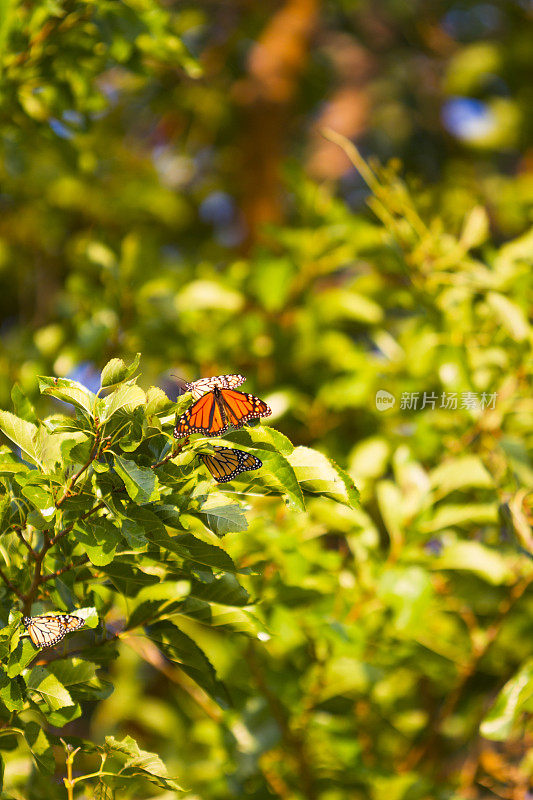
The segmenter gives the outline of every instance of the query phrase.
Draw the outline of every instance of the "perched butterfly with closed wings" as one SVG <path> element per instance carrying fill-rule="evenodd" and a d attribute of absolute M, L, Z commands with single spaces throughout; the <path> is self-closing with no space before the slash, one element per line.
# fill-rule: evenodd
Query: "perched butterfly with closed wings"
<path fill-rule="evenodd" d="M 33 617 L 23 617 L 23 623 L 26 628 L 33 643 L 36 647 L 43 648 L 53 646 L 62 640 L 67 633 L 74 631 L 83 626 L 85 621 L 79 617 L 68 614 L 43 614 Z"/>
<path fill-rule="evenodd" d="M 262 461 L 249 453 L 236 449 L 215 445 L 213 454 L 200 453 L 199 456 L 217 482 L 221 483 L 230 481 L 242 472 L 259 469 L 262 465 Z"/>
<path fill-rule="evenodd" d="M 245 376 L 238 374 L 233 374 L 229 375 L 223 375 L 203 378 L 193 382 L 180 382 L 184 389 L 191 392 L 194 400 L 197 400 L 206 393 L 213 390 L 215 386 L 225 389 L 234 389 L 242 384 L 246 380 Z"/>
<path fill-rule="evenodd" d="M 173 437 L 180 438 L 195 433 L 201 433 L 211 436 L 217 436 L 223 434 L 229 426 L 240 427 L 252 419 L 270 415 L 271 410 L 266 403 L 253 395 L 235 390 L 231 388 L 225 388 L 215 384 L 205 393 L 188 409 L 177 419 Z M 239 378 L 243 376 L 219 376 L 225 378 Z M 219 378 L 201 380 L 219 380 Z"/>

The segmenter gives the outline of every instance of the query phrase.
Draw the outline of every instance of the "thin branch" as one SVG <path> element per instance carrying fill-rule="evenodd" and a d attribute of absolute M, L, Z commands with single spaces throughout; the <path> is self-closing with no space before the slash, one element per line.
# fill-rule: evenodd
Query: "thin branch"
<path fill-rule="evenodd" d="M 72 562 L 54 572 L 39 576 L 39 585 L 54 579 L 66 572 L 84 565 L 89 561 L 89 557 L 85 555 L 76 562 Z"/>
<path fill-rule="evenodd" d="M 46 549 L 47 550 L 54 546 L 57 542 L 57 541 L 68 533 L 71 532 L 77 523 L 87 518 L 101 509 L 105 507 L 105 503 L 102 501 L 94 507 L 85 513 L 74 522 L 69 525 L 64 529 L 60 531 L 50 540 Z"/>
<path fill-rule="evenodd" d="M 178 443 L 175 448 L 171 448 L 171 451 L 166 457 L 152 465 L 151 464 L 151 469 L 155 469 L 163 465 L 180 453 L 184 446 L 186 446 L 189 442 L 189 437 L 187 437 Z"/>
<path fill-rule="evenodd" d="M 34 559 L 37 557 L 37 553 L 31 546 L 27 540 L 23 536 L 21 528 L 15 527 L 13 529 L 20 540 L 23 544 L 28 550 L 31 555 Z"/>
<path fill-rule="evenodd" d="M 59 508 L 64 503 L 66 499 L 70 497 L 73 489 L 77 481 L 90 466 L 96 457 L 100 442 L 100 433 L 98 429 L 96 429 L 94 442 L 88 459 L 83 465 L 72 477 L 69 481 L 61 498 L 55 502 L 56 508 Z"/>

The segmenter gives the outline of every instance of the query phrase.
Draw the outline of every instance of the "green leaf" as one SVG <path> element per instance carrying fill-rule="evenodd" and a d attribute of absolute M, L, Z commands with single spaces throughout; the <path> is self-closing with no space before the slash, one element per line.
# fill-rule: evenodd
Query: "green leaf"
<path fill-rule="evenodd" d="M 9 678 L 7 674 L 0 668 L 0 699 L 10 712 L 23 710 L 24 705 L 24 701 L 18 677 Z"/>
<path fill-rule="evenodd" d="M 489 292 L 487 295 L 487 302 L 499 319 L 503 327 L 505 327 L 513 339 L 518 342 L 525 341 L 530 334 L 530 328 L 525 315 L 520 306 L 515 303 L 503 295 L 495 292 Z"/>
<path fill-rule="evenodd" d="M 121 559 L 117 559 L 109 564 L 101 566 L 101 571 L 108 576 L 113 585 L 121 593 L 127 596 L 131 596 L 136 595 L 140 588 L 158 583 L 160 579 L 157 575 L 145 573 L 136 562 L 128 562 Z"/>
<path fill-rule="evenodd" d="M 33 661 L 36 656 L 36 650 L 28 635 L 20 638 L 16 646 L 10 654 L 7 666 L 7 674 L 10 679 L 22 674 L 23 670 Z"/>
<path fill-rule="evenodd" d="M 192 580 L 190 594 L 197 598 L 230 606 L 242 606 L 250 604 L 250 597 L 247 591 L 242 587 L 233 574 L 226 573 L 219 576 L 214 576 L 208 581 L 202 581 Z"/>
<path fill-rule="evenodd" d="M 119 741 L 110 735 L 105 737 L 105 752 L 113 756 L 126 756 L 127 758 L 120 772 L 120 778 L 137 775 L 141 776 L 163 788 L 179 791 L 180 787 L 174 780 L 167 777 L 166 767 L 159 757 L 154 753 L 140 749 L 137 743 L 130 735 Z"/>
<path fill-rule="evenodd" d="M 146 407 L 145 411 L 147 418 L 161 413 L 167 413 L 175 405 L 167 396 L 161 388 L 152 386 L 148 390 L 146 394 Z"/>
<path fill-rule="evenodd" d="M 27 483 L 22 489 L 22 494 L 32 502 L 35 507 L 39 510 L 48 521 L 53 517 L 55 512 L 54 503 L 54 499 L 50 490 L 43 486 L 31 483 Z M 45 514 L 44 510 L 51 512 Z"/>
<path fill-rule="evenodd" d="M 460 526 L 469 528 L 475 525 L 484 524 L 496 523 L 498 519 L 498 507 L 496 503 L 473 503 L 464 505 L 454 504 L 448 504 L 442 505 L 436 509 L 433 519 L 421 525 L 421 529 L 428 532 L 432 532 L 444 529 L 453 526 Z"/>
<path fill-rule="evenodd" d="M 292 442 L 285 436 L 274 428 L 262 424 L 254 426 L 248 426 L 229 432 L 224 435 L 224 440 L 220 439 L 219 442 L 226 441 L 229 445 L 233 444 L 245 446 L 252 450 L 257 449 L 264 451 L 278 452 L 286 456 L 290 455 L 294 449 Z"/>
<path fill-rule="evenodd" d="M 102 409 L 100 420 L 102 424 L 110 420 L 117 411 L 124 409 L 131 411 L 140 405 L 144 405 L 146 401 L 145 394 L 141 388 L 134 384 L 123 384 L 103 400 L 101 405 Z"/>
<path fill-rule="evenodd" d="M 122 530 L 123 534 L 132 548 L 137 548 L 144 547 L 148 541 L 147 535 L 147 531 L 158 531 L 166 534 L 164 526 L 159 517 L 150 508 L 136 506 L 130 503 L 124 511 L 125 518 L 122 521 Z M 159 510 L 160 506 L 155 505 L 151 508 Z"/>
<path fill-rule="evenodd" d="M 525 709 L 525 705 L 533 698 L 533 659 L 529 659 L 520 669 L 505 685 L 499 694 L 495 702 L 481 724 L 480 731 L 485 738 L 497 741 L 508 741 L 516 722 Z"/>
<path fill-rule="evenodd" d="M 47 723 L 55 727 L 62 728 L 69 723 L 81 717 L 83 712 L 80 704 L 77 701 L 74 705 L 63 708 L 56 711 L 47 711 L 46 716 Z M 90 699 L 98 699 L 95 697 L 91 697 Z"/>
<path fill-rule="evenodd" d="M 113 560 L 117 548 L 120 542 L 120 537 L 119 532 L 111 522 L 105 518 L 89 519 L 78 522 L 74 528 L 73 533 L 77 541 L 81 543 L 92 564 L 96 566 L 103 566 L 108 564 Z"/>
<path fill-rule="evenodd" d="M 132 363 L 128 367 L 123 360 L 119 358 L 114 358 L 109 361 L 103 369 L 101 375 L 101 388 L 107 388 L 116 385 L 132 377 L 139 366 L 141 354 L 137 353 Z"/>
<path fill-rule="evenodd" d="M 429 574 L 419 566 L 402 566 L 398 565 L 387 568 L 383 573 L 379 582 L 378 595 L 391 607 L 395 614 L 395 627 L 402 632 L 416 632 L 420 625 L 420 620 L 428 610 L 433 594 L 433 588 Z"/>
<path fill-rule="evenodd" d="M 52 396 L 71 404 L 85 412 L 88 416 L 92 416 L 96 396 L 81 384 L 76 381 L 64 378 L 58 378 L 39 376 L 39 389 L 42 394 Z"/>
<path fill-rule="evenodd" d="M 55 760 L 53 750 L 42 726 L 37 723 L 32 721 L 27 723 L 24 728 L 24 736 L 38 769 L 42 770 L 48 773 L 53 773 L 55 770 Z"/>
<path fill-rule="evenodd" d="M 27 473 L 30 471 L 30 467 L 15 456 L 11 449 L 7 448 L 7 446 L 0 446 L 0 475 L 4 474 L 7 475 L 22 473 Z"/>
<path fill-rule="evenodd" d="M 48 671 L 57 678 L 58 682 L 65 687 L 68 687 L 91 682 L 96 676 L 96 665 L 88 661 L 74 657 L 74 658 L 55 660 L 47 665 Z"/>
<path fill-rule="evenodd" d="M 38 419 L 33 406 L 18 383 L 15 383 L 11 390 L 11 396 L 15 413 L 18 417 L 34 424 L 38 424 Z"/>
<path fill-rule="evenodd" d="M 50 671 L 42 666 L 35 666 L 30 672 L 26 680 L 28 691 L 37 693 L 52 711 L 58 710 L 64 707 L 74 705 L 74 703 L 68 691 Z"/>
<path fill-rule="evenodd" d="M 236 572 L 237 568 L 228 554 L 221 548 L 204 542 L 189 534 L 170 536 L 164 529 L 146 531 L 146 535 L 150 542 L 194 563 L 219 569 L 230 572 Z"/>
<path fill-rule="evenodd" d="M 431 471 L 430 476 L 431 486 L 438 491 L 441 496 L 456 490 L 473 487 L 488 488 L 493 488 L 493 480 L 479 457 L 471 455 L 465 455 L 444 462 Z"/>
<path fill-rule="evenodd" d="M 99 779 L 94 789 L 94 800 L 114 800 L 114 793 L 113 789 L 109 786 L 101 779 Z"/>
<path fill-rule="evenodd" d="M 223 536 L 230 532 L 246 531 L 248 527 L 246 516 L 242 508 L 238 505 L 233 503 L 219 504 L 219 498 L 212 495 L 210 495 L 197 512 L 193 512 L 218 536 Z"/>
<path fill-rule="evenodd" d="M 458 541 L 446 546 L 439 557 L 432 564 L 436 570 L 461 570 L 473 572 L 492 585 L 512 584 L 516 578 L 513 571 L 507 564 L 506 560 L 498 550 L 490 548 L 478 542 L 472 541 Z"/>
<path fill-rule="evenodd" d="M 260 623 L 250 609 L 234 608 L 230 606 L 204 601 L 190 597 L 177 609 L 173 617 L 179 623 L 180 618 L 193 620 L 214 627 L 223 627 L 227 630 L 248 634 L 253 637 L 264 631 L 264 624 Z"/>
<path fill-rule="evenodd" d="M 115 469 L 117 473 L 123 480 L 127 491 L 131 499 L 138 503 L 142 504 L 159 499 L 159 493 L 157 477 L 154 470 L 150 468 L 142 467 L 138 466 L 135 461 L 116 456 L 114 462 Z"/>
<path fill-rule="evenodd" d="M 356 506 L 358 502 L 358 492 L 348 474 L 320 452 L 309 448 L 300 446 L 295 448 L 293 452 L 287 457 L 294 470 L 298 481 L 303 491 L 326 496 L 352 507 Z"/>
<path fill-rule="evenodd" d="M 224 694 L 223 688 L 216 676 L 216 672 L 206 655 L 193 640 L 170 622 L 166 621 L 157 623 L 149 627 L 148 634 L 151 640 L 155 642 L 169 659 L 177 664 L 218 702 L 222 705 Z"/>
<path fill-rule="evenodd" d="M 38 429 L 33 423 L 23 420 L 7 411 L 0 410 L 0 430 L 12 441 L 20 448 L 25 457 L 29 458 L 34 464 L 41 466 L 38 454 L 38 448 L 36 442 Z"/>
<path fill-rule="evenodd" d="M 156 585 L 143 588 L 138 594 L 126 625 L 126 629 L 132 629 L 149 621 L 154 621 L 163 615 L 167 616 L 179 607 L 182 601 L 190 592 L 190 582 L 181 580 L 179 581 L 164 581 Z"/>

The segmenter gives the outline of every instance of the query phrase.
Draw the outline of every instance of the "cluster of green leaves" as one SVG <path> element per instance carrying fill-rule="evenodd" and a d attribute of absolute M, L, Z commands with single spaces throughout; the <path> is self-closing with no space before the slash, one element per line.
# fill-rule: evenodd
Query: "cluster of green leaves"
<path fill-rule="evenodd" d="M 218 489 L 195 455 L 209 450 L 209 441 L 197 436 L 176 444 L 171 432 L 175 416 L 191 399 L 188 394 L 173 404 L 159 387 L 144 392 L 136 383 L 139 354 L 130 366 L 116 357 L 104 367 L 97 395 L 70 379 L 40 378 L 41 394 L 74 407 L 74 416 L 57 412 L 41 420 L 18 386 L 12 390 L 16 413 L 0 411 L 0 428 L 17 450 L 4 445 L 0 452 L 0 497 L 5 561 L 0 598 L 2 656 L 0 710 L 3 725 L 0 747 L 8 750 L 17 745 L 17 735 L 23 736 L 40 770 L 54 772 L 55 762 L 52 746 L 58 736 L 46 737 L 50 726 L 61 728 L 81 716 L 83 702 L 103 700 L 113 690 L 110 682 L 96 674 L 117 656 L 116 641 L 144 630 L 163 660 L 176 664 L 219 703 L 228 704 L 227 693 L 208 658 L 186 629 L 189 620 L 256 637 L 264 626 L 250 608 L 252 599 L 237 579 L 243 568 L 227 554 L 220 540 L 228 532 L 244 532 L 248 525 L 238 494 L 245 496 L 252 480 L 254 493 L 285 497 L 290 506 L 303 512 L 305 494 L 319 493 L 349 504 L 357 495 L 350 479 L 318 452 L 294 446 L 274 429 L 259 427 L 236 431 L 226 439 L 260 456 L 263 464 L 260 477 L 244 475 L 233 482 L 234 500 Z M 25 614 L 34 616 L 45 611 L 68 611 L 84 619 L 87 630 L 68 637 L 75 645 L 61 655 L 52 650 L 37 654 L 22 626 L 17 597 Z M 164 788 L 175 788 L 153 754 L 141 753 L 133 740 L 104 747 L 105 756 L 121 752 L 131 757 L 113 773 L 109 759 L 97 778 L 107 784 L 143 775 Z"/>

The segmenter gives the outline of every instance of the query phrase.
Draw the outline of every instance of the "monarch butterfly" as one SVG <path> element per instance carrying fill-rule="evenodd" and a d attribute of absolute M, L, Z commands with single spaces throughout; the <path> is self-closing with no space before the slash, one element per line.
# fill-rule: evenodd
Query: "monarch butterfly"
<path fill-rule="evenodd" d="M 262 461 L 250 454 L 240 450 L 221 446 L 214 446 L 215 454 L 199 454 L 199 456 L 217 482 L 228 482 L 244 471 L 249 471 L 259 469 L 262 465 Z"/>
<path fill-rule="evenodd" d="M 212 436 L 222 435 L 227 429 L 229 425 L 240 427 L 251 419 L 271 415 L 271 410 L 267 404 L 253 395 L 230 389 L 221 388 L 215 384 L 212 390 L 203 395 L 188 409 L 177 420 L 174 430 L 174 438 L 180 438 L 197 432 Z"/>
<path fill-rule="evenodd" d="M 192 393 L 194 400 L 197 400 L 209 391 L 213 390 L 215 386 L 226 389 L 234 389 L 242 384 L 246 380 L 245 376 L 238 374 L 233 374 L 229 375 L 223 375 L 203 378 L 193 382 L 183 382 L 184 388 Z"/>
<path fill-rule="evenodd" d="M 68 614 L 45 614 L 32 617 L 23 617 L 23 623 L 27 630 L 34 645 L 41 648 L 53 646 L 62 640 L 66 634 L 76 630 L 84 625 L 84 620 L 76 616 Z"/>

